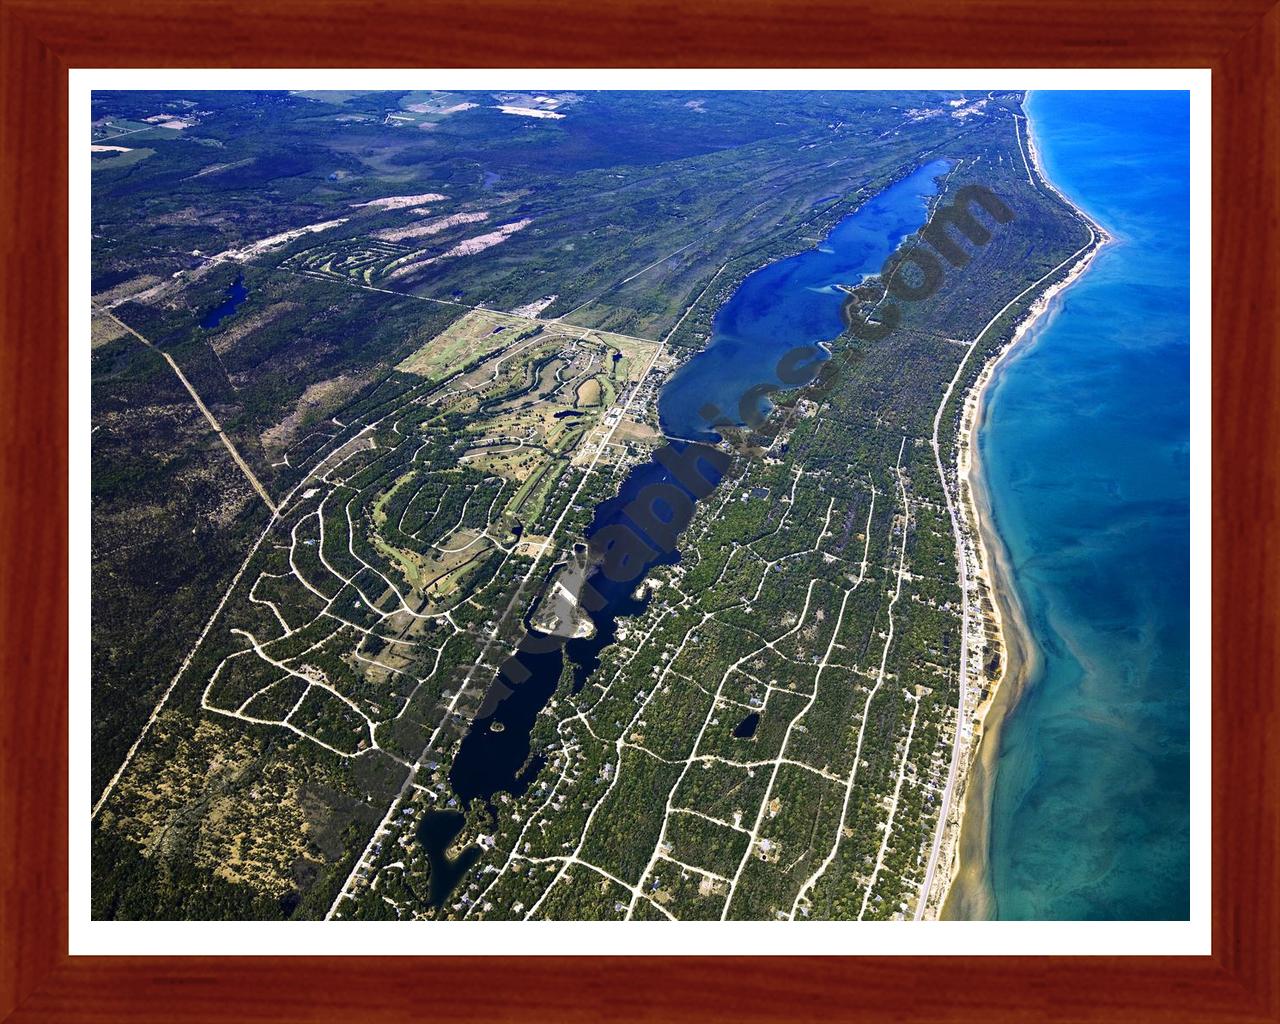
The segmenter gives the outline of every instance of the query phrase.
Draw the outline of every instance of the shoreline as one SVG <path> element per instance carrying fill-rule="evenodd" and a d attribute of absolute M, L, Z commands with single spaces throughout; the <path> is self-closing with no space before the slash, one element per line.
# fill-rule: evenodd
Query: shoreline
<path fill-rule="evenodd" d="M 1025 145 L 1037 180 L 1086 223 L 1093 237 L 1066 273 L 1037 296 L 1016 325 L 1008 342 L 989 358 L 966 395 L 956 440 L 956 487 L 967 544 L 977 556 L 974 577 L 989 645 L 984 655 L 987 662 L 995 652 L 1001 660 L 995 676 L 987 682 L 975 705 L 961 709 L 956 731 L 972 730 L 962 755 L 959 789 L 944 828 L 940 855 L 943 881 L 924 894 L 926 916 L 954 920 L 990 920 L 996 912 L 988 865 L 990 813 L 997 771 L 1000 730 L 1007 715 L 1015 708 L 1041 657 L 1022 609 L 1006 547 L 997 530 L 979 455 L 979 434 L 985 422 L 988 389 L 1013 352 L 1041 321 L 1053 312 L 1052 301 L 1083 276 L 1096 255 L 1114 239 L 1098 222 L 1047 179 L 1026 117 Z"/>

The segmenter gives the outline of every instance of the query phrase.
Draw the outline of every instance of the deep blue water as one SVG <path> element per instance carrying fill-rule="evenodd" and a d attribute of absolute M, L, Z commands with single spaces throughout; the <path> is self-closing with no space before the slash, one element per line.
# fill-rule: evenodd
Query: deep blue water
<path fill-rule="evenodd" d="M 1185 919 L 1189 912 L 1189 316 L 1189 107 L 1187 93 L 1035 92 L 1027 106 L 1048 177 L 1116 237 L 1000 371 L 990 390 L 979 447 L 997 528 L 1009 552 L 1014 582 L 1042 659 L 1003 729 L 992 804 L 989 876 L 999 919 Z"/>
<path fill-rule="evenodd" d="M 654 566 L 679 562 L 677 549 L 651 542 L 652 557 L 644 557 L 626 577 L 612 578 L 597 570 L 590 577 L 590 584 L 602 600 L 589 614 L 596 629 L 592 637 L 571 639 L 561 644 L 541 644 L 517 653 L 525 678 L 517 680 L 507 671 L 500 672 L 500 682 L 510 691 L 496 706 L 474 721 L 461 742 L 450 769 L 449 785 L 462 808 L 478 798 L 491 807 L 499 791 L 522 796 L 546 767 L 546 754 L 532 750 L 531 734 L 538 715 L 556 691 L 566 667 L 571 671 L 573 693 L 579 692 L 599 665 L 601 652 L 615 641 L 619 619 L 637 616 L 647 609 L 650 595 L 634 596 L 639 583 Z M 428 811 L 417 834 L 431 862 L 431 904 L 440 907 L 479 854 L 477 848 L 469 847 L 452 863 L 445 853 L 461 827 L 460 816 L 449 810 Z M 654 484 L 676 486 L 692 500 L 693 494 L 665 465 L 652 461 L 636 466 L 624 480 L 617 495 L 599 504 L 585 538 L 589 543 L 606 528 L 623 524 L 647 541 L 652 541 L 627 515 L 627 507 Z M 671 522 L 671 505 L 652 502 L 662 521 Z M 540 637 L 525 620 L 527 636 Z M 677 442 L 669 447 L 679 452 L 688 447 Z M 718 475 L 703 473 L 712 482 L 719 483 Z"/>
<path fill-rule="evenodd" d="M 461 812 L 449 810 L 433 810 L 425 814 L 417 832 L 417 838 L 426 851 L 430 866 L 428 900 L 431 906 L 438 909 L 443 906 L 449 894 L 478 858 L 481 852 L 478 846 L 470 845 L 460 851 L 456 858 L 451 859 L 447 854 L 448 848 L 465 825 L 465 817 Z"/>
<path fill-rule="evenodd" d="M 949 170 L 949 162 L 940 160 L 925 165 L 864 203 L 862 207 L 839 222 L 818 247 L 763 267 L 747 276 L 715 316 L 710 340 L 704 349 L 687 361 L 665 385 L 658 401 L 662 429 L 668 436 L 714 441 L 703 406 L 714 405 L 728 418 L 741 425 L 738 409 L 740 398 L 757 384 L 781 383 L 776 373 L 778 362 L 791 349 L 836 339 L 844 329 L 840 313 L 845 295 L 836 285 L 858 285 L 865 275 L 877 273 L 902 240 L 924 224 L 929 199 L 938 193 L 937 178 Z"/>
<path fill-rule="evenodd" d="M 568 639 L 562 646 L 546 645 L 521 651 L 518 659 L 529 677 L 517 682 L 504 672 L 502 681 L 512 691 L 488 714 L 475 720 L 460 745 L 450 770 L 450 786 L 463 805 L 477 798 L 490 803 L 498 791 L 522 795 L 545 766 L 545 756 L 531 753 L 530 735 L 537 716 L 556 691 L 567 663 L 572 674 L 572 691 L 577 694 L 599 665 L 601 653 L 616 640 L 619 619 L 637 616 L 647 609 L 650 595 L 634 596 L 639 584 L 655 566 L 676 564 L 680 553 L 653 540 L 627 516 L 626 508 L 654 484 L 677 486 L 692 501 L 693 495 L 664 465 L 651 460 L 632 468 L 615 496 L 599 504 L 585 538 L 589 544 L 603 529 L 623 523 L 647 543 L 652 554 L 638 561 L 624 578 L 611 578 L 598 570 L 591 575 L 590 584 L 603 601 L 588 613 L 596 630 L 591 637 Z M 664 520 L 670 521 L 670 504 L 660 504 L 657 509 Z M 678 443 L 671 448 L 681 450 L 688 446 Z"/>
<path fill-rule="evenodd" d="M 243 276 L 239 275 L 227 288 L 227 297 L 223 302 L 208 312 L 200 322 L 201 328 L 210 329 L 216 327 L 225 319 L 233 315 L 249 294 L 249 288 L 244 284 Z"/>

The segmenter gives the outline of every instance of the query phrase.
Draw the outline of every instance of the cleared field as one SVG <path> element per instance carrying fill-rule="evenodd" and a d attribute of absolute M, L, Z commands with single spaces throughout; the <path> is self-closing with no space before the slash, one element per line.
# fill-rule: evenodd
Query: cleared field
<path fill-rule="evenodd" d="M 401 97 L 398 103 L 401 109 L 417 114 L 430 115 L 429 120 L 434 120 L 475 108 L 476 103 L 467 101 L 461 94 L 438 91 L 420 91 L 411 92 Z"/>
<path fill-rule="evenodd" d="M 148 148 L 135 148 L 94 146 L 91 158 L 91 170 L 99 170 L 109 168 L 121 168 L 137 164 L 155 155 L 155 150 Z"/>
<path fill-rule="evenodd" d="M 126 331 L 117 321 L 102 315 L 94 315 L 91 320 L 91 347 L 96 348 L 126 335 Z"/>
<path fill-rule="evenodd" d="M 635 381 L 643 377 L 657 342 L 596 329 L 574 328 L 614 350 L 616 354 L 609 376 L 613 381 Z"/>
<path fill-rule="evenodd" d="M 351 91 L 335 90 L 293 90 L 290 94 L 297 97 L 335 104 L 343 104 L 353 99 L 371 94 L 373 90 L 355 90 Z"/>
<path fill-rule="evenodd" d="M 519 339 L 527 340 L 541 325 L 496 311 L 474 310 L 466 314 L 403 361 L 396 369 L 429 379 L 438 380 L 512 344 Z"/>

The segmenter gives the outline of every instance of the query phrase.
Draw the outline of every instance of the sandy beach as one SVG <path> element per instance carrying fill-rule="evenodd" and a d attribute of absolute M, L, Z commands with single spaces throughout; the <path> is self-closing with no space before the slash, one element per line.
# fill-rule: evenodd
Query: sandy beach
<path fill-rule="evenodd" d="M 974 717 L 974 730 L 957 823 L 954 829 L 948 888 L 940 915 L 942 919 L 981 920 L 994 916 L 994 906 L 987 873 L 989 814 L 999 748 L 1000 727 L 1006 714 L 1014 708 L 1039 655 L 1019 603 L 1004 545 L 994 527 L 989 497 L 979 464 L 977 438 L 985 419 L 987 386 L 995 376 L 996 363 L 985 368 L 967 404 L 961 446 L 958 450 L 958 476 L 967 525 L 976 531 L 980 583 L 988 632 L 1000 654 L 1000 667 Z"/>
<path fill-rule="evenodd" d="M 989 645 L 986 660 L 999 653 L 999 666 L 978 703 L 964 712 L 960 726 L 971 723 L 972 737 L 961 754 L 964 766 L 942 841 L 945 888 L 928 893 L 928 915 L 953 920 L 979 920 L 994 917 L 995 906 L 988 878 L 989 821 L 1002 722 L 1016 705 L 1040 657 L 1020 606 L 1005 547 L 995 528 L 990 503 L 979 460 L 978 436 L 985 419 L 987 389 L 1013 353 L 1045 315 L 1051 315 L 1053 300 L 1083 275 L 1095 256 L 1112 239 L 1107 232 L 1047 179 L 1029 129 L 1025 141 L 1039 181 L 1069 206 L 1088 224 L 1093 236 L 1064 277 L 1051 284 L 1033 301 L 1004 346 L 985 364 L 966 397 L 957 438 L 957 483 L 965 530 L 977 556 L 976 578 Z"/>

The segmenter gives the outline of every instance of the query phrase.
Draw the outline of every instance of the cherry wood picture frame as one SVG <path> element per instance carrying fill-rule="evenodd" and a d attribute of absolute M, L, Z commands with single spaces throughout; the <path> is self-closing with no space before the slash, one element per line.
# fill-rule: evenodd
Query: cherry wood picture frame
<path fill-rule="evenodd" d="M 1280 895 L 1277 860 L 1280 739 L 1277 705 L 1280 470 L 1277 229 L 1280 225 L 1280 6 L 1268 0 L 813 0 L 693 5 L 660 0 L 555 0 L 466 4 L 393 0 L 278 0 L 260 6 L 236 0 L 0 0 L 3 126 L 0 130 L 0 316 L 0 446 L 0 1021 L 177 1021 L 610 1020 L 1111 1021 L 1280 1021 Z M 76 67 L 1207 67 L 1212 69 L 1213 133 L 1213 938 L 1211 955 L 1199 957 L 692 958 L 74 957 L 67 955 L 67 753 L 68 69 Z"/>

